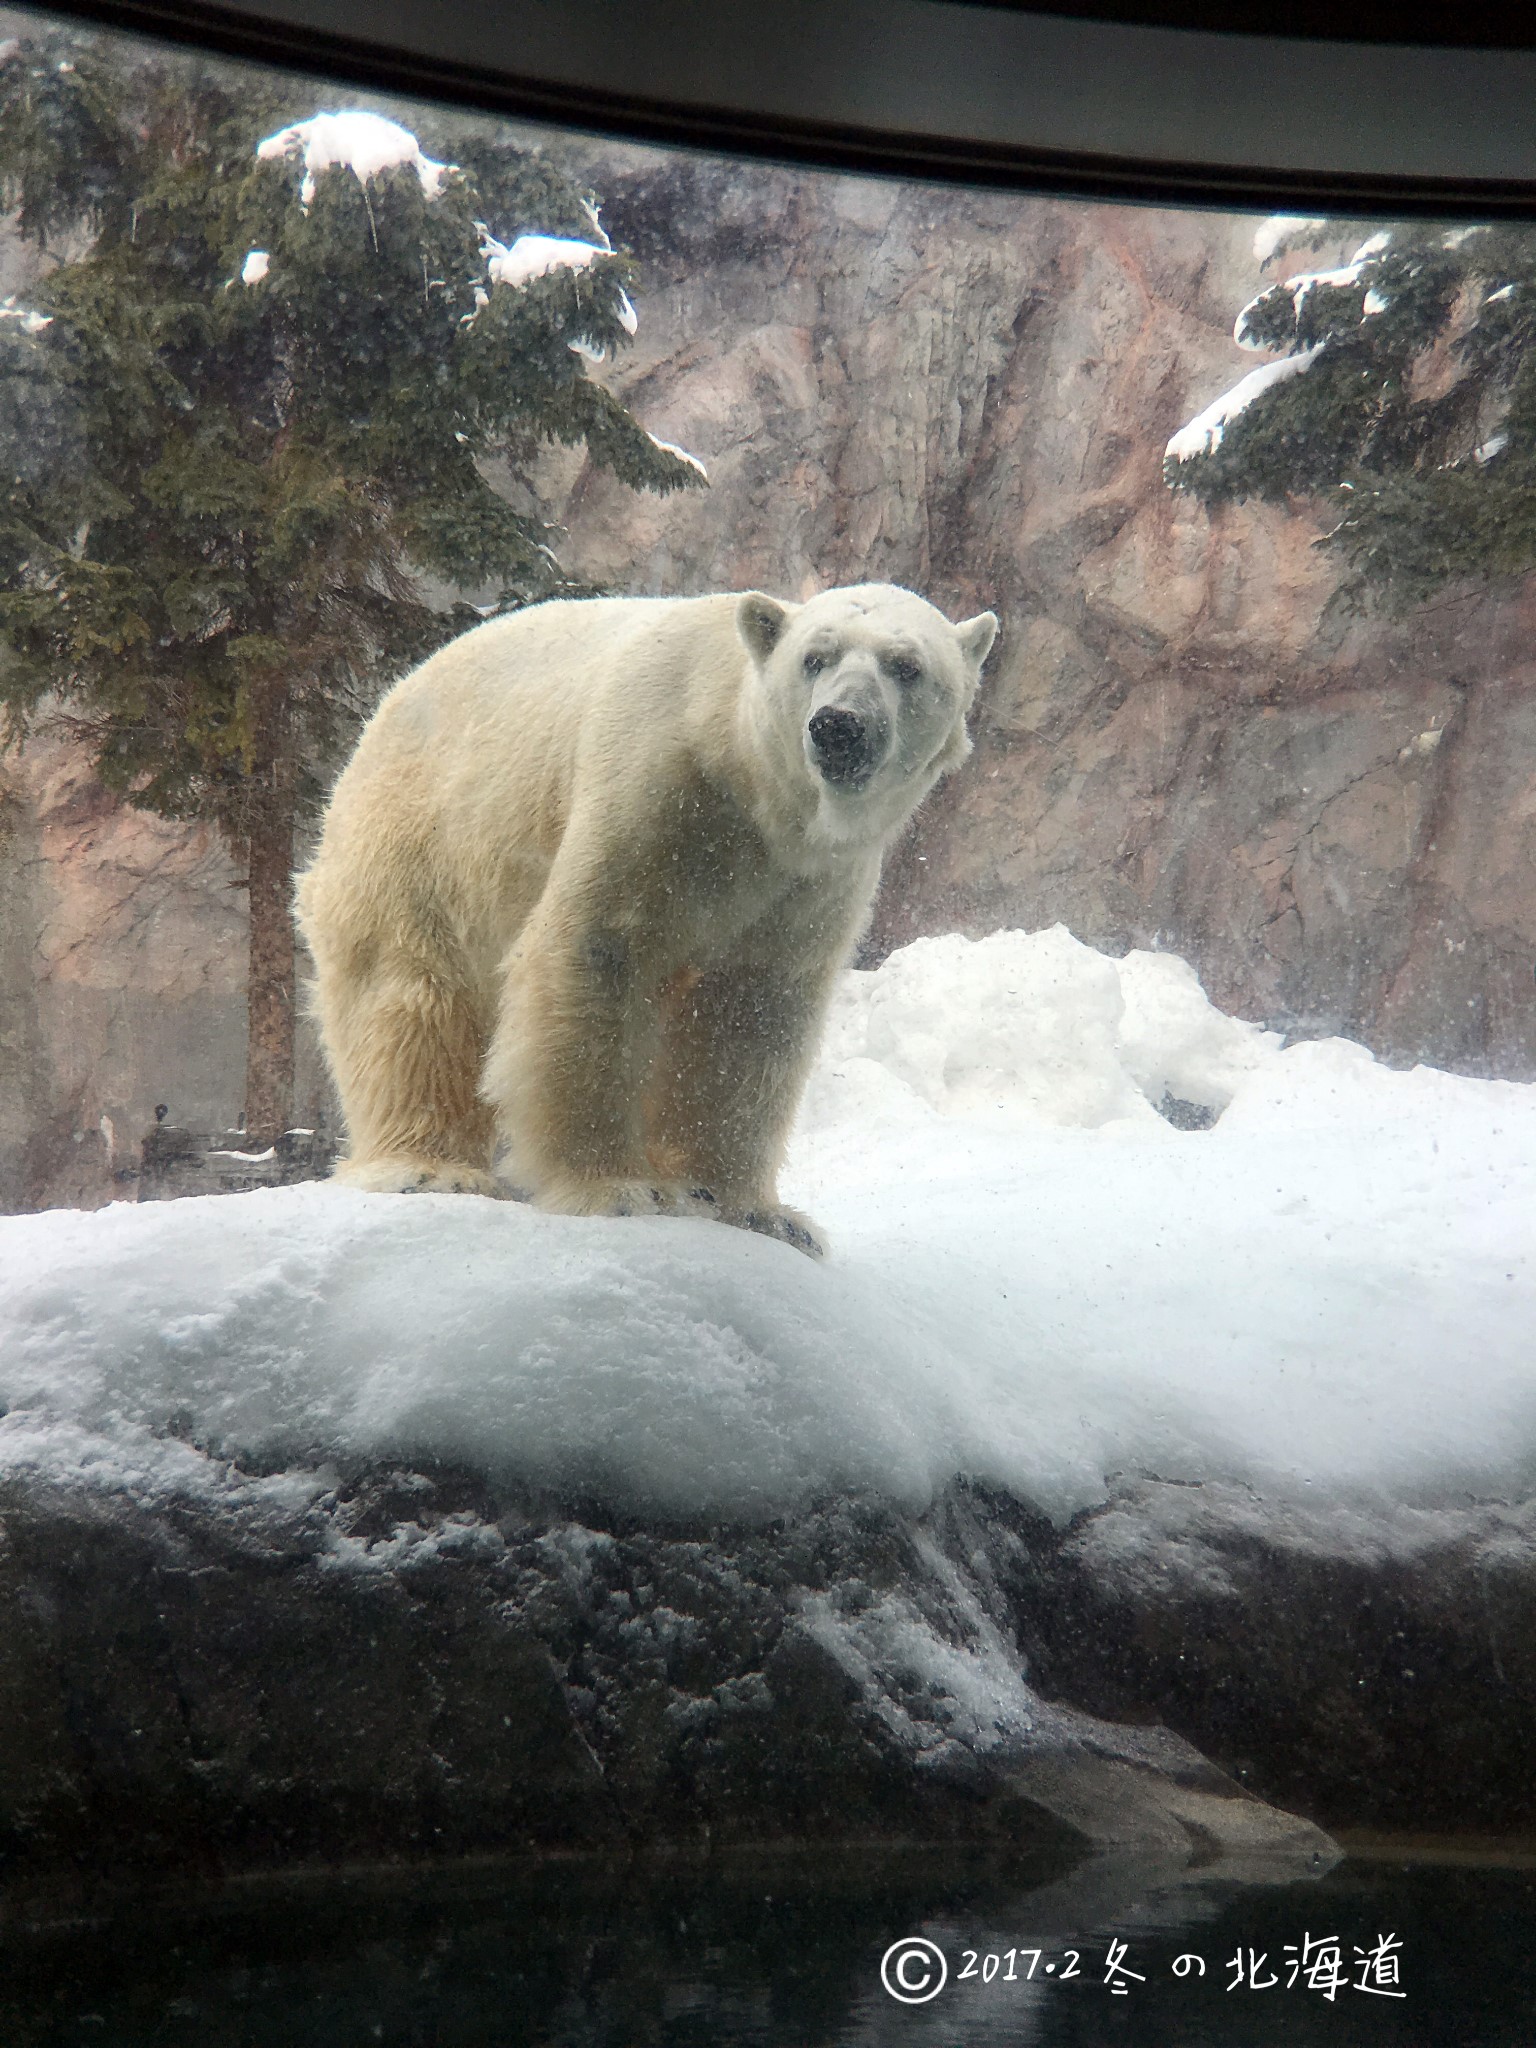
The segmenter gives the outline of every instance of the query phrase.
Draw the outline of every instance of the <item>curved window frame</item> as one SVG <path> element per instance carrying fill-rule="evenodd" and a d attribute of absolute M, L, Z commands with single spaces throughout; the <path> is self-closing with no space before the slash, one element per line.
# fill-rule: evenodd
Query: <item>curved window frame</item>
<path fill-rule="evenodd" d="M 203 6 L 192 0 L 67 0 L 50 11 L 385 89 L 629 138 L 876 173 L 1154 203 L 1355 214 L 1536 217 L 1536 48 L 1368 41 L 1369 9 L 1338 9 L 1343 36 L 1254 34 L 954 0 L 756 0 L 749 9 L 718 0 L 369 0 L 244 0 L 240 6 Z M 1202 24 L 1223 15 L 1219 5 L 1184 3 L 1171 11 Z M 1123 18 L 1166 10 L 1107 1 Z"/>

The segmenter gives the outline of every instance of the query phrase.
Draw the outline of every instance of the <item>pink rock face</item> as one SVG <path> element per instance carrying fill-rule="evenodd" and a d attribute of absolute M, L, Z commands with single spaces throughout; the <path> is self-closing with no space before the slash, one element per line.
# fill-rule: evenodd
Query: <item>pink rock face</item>
<path fill-rule="evenodd" d="M 0 929 L 6 964 L 0 976 L 0 1058 L 18 1085 L 0 1090 L 0 1152 L 9 1206 L 70 1202 L 90 1206 L 134 1190 L 114 1176 L 138 1161 L 139 1143 L 158 1101 L 172 1101 L 180 1114 L 227 1122 L 230 1093 L 237 1113 L 243 1043 L 244 911 L 234 864 L 211 828 L 178 825 L 122 806 L 103 791 L 80 752 L 63 738 L 41 738 L 4 765 L 4 808 L 12 828 L 0 846 L 0 864 L 8 869 Z"/>
<path fill-rule="evenodd" d="M 209 826 L 191 828 L 119 804 L 101 787 L 84 759 L 64 742 L 46 740 L 30 746 L 24 759 L 38 826 L 38 879 L 49 895 L 39 939 L 41 977 L 56 989 L 90 990 L 116 996 L 136 986 L 152 988 L 158 1000 L 175 1005 L 213 988 L 236 995 L 243 984 L 238 965 L 242 923 L 232 892 L 238 884 L 231 860 Z"/>
<path fill-rule="evenodd" d="M 567 568 L 618 589 L 678 594 L 755 585 L 795 598 L 833 584 L 886 579 L 919 590 L 957 618 L 994 608 L 1005 625 L 974 719 L 975 755 L 927 807 L 890 863 L 869 944 L 876 954 L 926 931 L 1065 924 L 1099 947 L 1160 946 L 1186 954 L 1224 1007 L 1304 1036 L 1342 1030 L 1390 1057 L 1520 1078 L 1536 1077 L 1536 596 L 1529 584 L 1441 600 L 1396 621 L 1347 612 L 1308 509 L 1235 506 L 1210 516 L 1161 481 L 1167 437 L 1254 364 L 1232 341 L 1232 317 L 1261 281 L 1251 255 L 1254 220 L 967 193 L 586 144 L 579 171 L 604 196 L 607 227 L 641 259 L 637 344 L 604 370 L 651 431 L 706 461 L 709 489 L 649 499 L 561 452 L 546 461 L 540 492 L 567 530 Z M 217 839 L 114 808 L 66 753 L 36 745 L 4 765 L 9 833 L 0 849 L 0 1203 L 103 1199 L 111 1192 L 103 1114 L 133 1156 L 155 1102 L 171 1100 L 175 1121 L 217 1128 L 238 1117 L 243 1055 L 243 891 Z"/>

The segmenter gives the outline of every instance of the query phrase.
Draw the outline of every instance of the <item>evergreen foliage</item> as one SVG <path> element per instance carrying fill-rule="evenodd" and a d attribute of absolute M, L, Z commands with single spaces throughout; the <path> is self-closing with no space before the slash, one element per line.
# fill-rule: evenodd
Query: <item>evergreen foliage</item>
<path fill-rule="evenodd" d="M 1519 573 L 1536 566 L 1536 235 L 1519 222 L 1469 228 L 1419 222 L 1372 230 L 1368 225 L 1308 220 L 1278 250 L 1361 241 L 1352 258 L 1271 284 L 1239 313 L 1234 334 L 1242 346 L 1311 359 L 1243 404 L 1212 434 L 1175 436 L 1165 463 L 1166 482 L 1210 504 L 1252 497 L 1278 503 L 1299 495 L 1323 499 L 1330 519 L 1322 544 L 1341 558 L 1349 595 L 1409 604 L 1450 583 Z"/>
<path fill-rule="evenodd" d="M 420 141 L 449 166 L 435 185 L 407 161 L 362 179 L 343 163 L 306 175 L 299 155 L 257 156 L 260 139 L 317 111 L 314 86 L 174 57 L 127 61 L 102 39 L 63 34 L 7 46 L 0 60 L 0 194 L 46 262 L 24 305 L 0 308 L 0 697 L 14 737 L 48 701 L 89 741 L 104 782 L 136 804 L 172 817 L 212 819 L 252 865 L 253 957 L 258 917 L 287 916 L 294 825 L 349 727 L 396 673 L 485 614 L 462 599 L 494 591 L 498 609 L 570 591 L 526 485 L 526 465 L 543 442 L 576 444 L 630 485 L 661 491 L 697 484 L 697 469 L 661 448 L 586 370 L 587 359 L 628 341 L 630 261 L 610 251 L 517 284 L 492 280 L 487 249 L 524 231 L 603 243 L 585 200 L 546 160 L 448 120 Z M 257 904 L 256 868 L 263 863 L 276 912 Z M 265 939 L 279 981 L 282 933 Z"/>

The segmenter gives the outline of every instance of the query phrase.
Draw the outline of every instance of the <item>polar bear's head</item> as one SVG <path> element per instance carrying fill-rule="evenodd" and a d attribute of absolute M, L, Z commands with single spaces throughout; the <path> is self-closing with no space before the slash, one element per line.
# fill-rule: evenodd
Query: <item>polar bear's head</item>
<path fill-rule="evenodd" d="M 920 597 L 894 586 L 874 584 L 831 590 L 796 606 L 753 592 L 740 598 L 737 625 L 760 680 L 758 730 L 767 730 L 783 762 L 814 802 L 813 829 L 818 837 L 838 841 L 879 839 L 898 828 L 938 778 L 959 764 L 971 750 L 965 719 L 999 624 L 989 611 L 957 625 Z"/>

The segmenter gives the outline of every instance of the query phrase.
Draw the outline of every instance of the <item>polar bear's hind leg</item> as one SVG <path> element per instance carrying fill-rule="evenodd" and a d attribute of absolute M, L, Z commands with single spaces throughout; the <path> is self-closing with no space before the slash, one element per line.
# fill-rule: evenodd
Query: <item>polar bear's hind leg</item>
<path fill-rule="evenodd" d="M 450 980 L 401 962 L 370 976 L 363 985 L 341 988 L 321 975 L 321 1024 L 349 1132 L 349 1152 L 335 1174 L 344 1183 L 370 1191 L 496 1192 L 492 1175 L 493 1117 L 477 1091 L 486 1038 L 485 1022 L 471 995 Z"/>

